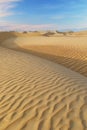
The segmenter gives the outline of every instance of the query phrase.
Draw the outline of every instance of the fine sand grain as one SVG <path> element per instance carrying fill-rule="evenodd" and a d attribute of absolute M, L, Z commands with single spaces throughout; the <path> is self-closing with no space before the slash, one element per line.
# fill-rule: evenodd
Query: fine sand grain
<path fill-rule="evenodd" d="M 85 36 L 83 43 L 77 38 L 81 43 L 74 43 L 74 38 L 69 37 L 68 43 L 67 38 L 63 37 L 66 41 L 64 40 L 60 45 L 56 37 L 50 37 L 48 44 L 45 36 L 33 36 L 33 37 L 28 34 L 8 33 L 1 33 L 0 40 L 0 130 L 87 130 L 87 76 L 83 76 L 87 74 L 87 68 L 83 68 L 86 72 L 82 73 L 77 69 L 75 71 L 75 66 L 72 72 L 70 63 L 74 64 L 75 59 L 78 63 L 77 68 L 83 64 L 85 61 L 85 66 L 87 66 L 86 61 L 86 48 L 87 48 Z M 52 62 L 55 55 L 61 59 L 61 57 L 65 58 L 60 64 Z M 39 37 L 45 45 L 43 49 L 39 42 Z M 48 54 L 53 56 L 53 59 L 47 59 Z M 69 67 L 62 63 L 66 61 L 69 65 Z M 69 58 L 73 59 L 72 62 L 67 61 Z M 54 42 L 55 46 L 52 45 L 52 39 Z M 33 42 L 38 45 L 31 46 L 31 44 L 35 44 Z M 28 49 L 28 51 L 21 49 L 22 48 Z M 33 38 L 32 43 L 29 40 Z M 81 64 L 79 66 L 79 59 Z M 33 51 L 32 55 L 30 50 Z M 41 48 L 36 51 L 37 48 Z M 62 40 L 60 36 L 60 41 Z M 44 33 L 40 34 L 41 35 Z M 50 46 L 51 43 L 51 48 Z M 65 53 L 65 57 L 64 56 Z"/>

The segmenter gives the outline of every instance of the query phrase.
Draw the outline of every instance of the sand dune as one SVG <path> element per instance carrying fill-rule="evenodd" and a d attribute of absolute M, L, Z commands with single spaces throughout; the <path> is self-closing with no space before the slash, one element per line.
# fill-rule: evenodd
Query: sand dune
<path fill-rule="evenodd" d="M 77 72 L 70 70 L 70 68 L 63 66 L 63 60 L 60 65 L 51 61 L 47 60 L 47 55 L 44 58 L 40 57 L 42 49 L 43 48 L 44 55 L 50 50 L 48 53 L 54 55 L 55 53 L 60 56 L 66 54 L 66 57 L 71 58 L 73 57 L 73 61 L 80 59 L 82 64 L 84 59 L 86 66 L 86 56 L 83 54 L 86 54 L 85 45 L 77 43 L 78 46 L 71 44 L 65 42 L 65 44 L 61 42 L 61 47 L 59 43 L 56 47 L 51 45 L 51 49 L 48 49 L 47 50 L 48 46 L 40 47 L 40 43 L 37 44 L 40 40 L 35 36 L 37 40 L 30 40 L 33 42 L 29 43 L 29 38 L 24 38 L 23 33 L 21 38 L 18 36 L 21 34 L 10 33 L 12 34 L 8 34 L 9 38 L 4 35 L 2 40 L 1 36 L 0 45 L 0 130 L 87 130 L 87 77 L 83 76 L 79 71 Z M 22 48 L 33 50 L 34 54 L 30 54 L 30 51 L 22 51 L 21 47 Z M 36 52 L 36 48 L 35 47 L 39 48 L 38 52 L 40 52 L 38 56 L 35 56 Z M 28 44 L 33 44 L 34 41 L 37 45 L 32 48 Z M 45 40 L 44 43 L 47 44 L 48 40 L 47 42 L 42 36 L 40 42 L 43 39 Z M 54 41 L 55 38 L 51 38 L 49 41 Z M 57 46 L 60 48 L 55 52 Z M 82 53 L 82 49 L 84 49 L 84 53 Z M 52 53 L 52 46 L 54 51 Z M 24 34 L 25 36 L 29 34 Z M 60 41 L 62 40 L 60 37 Z M 52 43 L 48 43 L 50 45 Z M 65 53 L 66 51 L 67 49 L 67 53 Z M 80 56 L 76 54 L 82 55 Z M 85 56 L 85 58 L 82 57 Z M 69 52 L 68 50 L 69 47 Z"/>
<path fill-rule="evenodd" d="M 29 50 L 29 53 L 48 59 L 62 65 L 87 77 L 87 37 L 82 37 L 84 36 L 78 37 L 72 37 L 74 36 L 68 37 L 67 36 L 61 37 L 46 37 L 42 36 L 24 37 L 19 36 L 15 39 L 16 38 L 12 38 L 3 43 L 3 45 L 7 46 L 9 48 L 14 48 L 15 45 L 16 49 L 18 47 L 22 47 L 20 48 Z M 12 43 L 14 43 L 14 47 L 13 45 Z"/>

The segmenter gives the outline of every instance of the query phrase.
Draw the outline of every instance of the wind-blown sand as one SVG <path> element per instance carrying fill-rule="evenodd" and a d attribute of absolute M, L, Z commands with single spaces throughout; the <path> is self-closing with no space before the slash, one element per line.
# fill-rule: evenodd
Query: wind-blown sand
<path fill-rule="evenodd" d="M 86 60 L 87 54 L 86 50 L 87 46 L 87 37 L 70 36 L 70 37 L 65 36 L 61 37 L 55 36 L 51 36 L 46 38 L 43 34 L 31 36 L 29 34 L 9 33 L 1 33 L 0 40 L 0 130 L 87 130 L 87 76 L 86 78 L 87 72 L 87 64 Z M 53 63 L 56 55 L 57 63 Z M 45 45 L 40 47 L 40 43 Z M 75 62 L 79 64 L 75 67 Z M 85 68 L 84 67 L 82 71 L 82 67 L 83 63 Z M 69 58 L 74 60 L 69 61 Z M 66 62 L 68 65 L 70 66 L 66 66 Z M 75 44 L 77 40 L 77 45 Z M 55 46 L 53 46 L 53 41 Z M 22 49 L 24 48 L 28 51 Z M 74 66 L 72 69 L 71 66 Z M 81 66 L 81 68 L 77 68 Z"/>

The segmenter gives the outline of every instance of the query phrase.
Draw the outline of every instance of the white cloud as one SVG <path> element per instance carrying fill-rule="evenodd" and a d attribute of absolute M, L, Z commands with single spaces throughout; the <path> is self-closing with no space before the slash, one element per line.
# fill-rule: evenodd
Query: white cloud
<path fill-rule="evenodd" d="M 42 24 L 38 25 L 26 24 L 20 24 L 12 23 L 3 21 L 1 22 L 0 23 L 0 31 L 28 31 L 43 30 L 76 30 L 87 29 L 87 24 L 86 23 L 72 24 L 73 25 L 70 24 L 66 25 L 68 24 L 64 25 L 60 24 L 61 25 L 53 24 Z"/>
<path fill-rule="evenodd" d="M 19 0 L 0 0 L 0 3 L 4 3 L 13 2 L 21 1 Z"/>
<path fill-rule="evenodd" d="M 13 8 L 16 6 L 15 3 L 21 0 L 0 0 L 0 17 L 4 17 L 14 14 L 12 11 L 12 7 Z"/>
<path fill-rule="evenodd" d="M 24 24 L 18 24 L 7 22 L 2 21 L 1 23 L 0 21 L 0 30 L 3 31 L 25 31 L 38 30 L 47 30 L 54 29 L 55 31 L 56 25 L 54 24 L 42 24 L 38 25 Z"/>

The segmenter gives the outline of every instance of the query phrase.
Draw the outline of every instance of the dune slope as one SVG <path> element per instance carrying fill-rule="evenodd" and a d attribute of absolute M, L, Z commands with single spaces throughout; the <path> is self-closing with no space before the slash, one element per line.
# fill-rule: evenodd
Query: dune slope
<path fill-rule="evenodd" d="M 87 77 L 87 37 L 77 37 L 79 36 L 73 37 L 74 36 L 69 37 L 63 36 L 65 37 L 34 37 L 28 38 L 30 37 L 24 38 L 26 37 L 17 37 L 16 40 L 12 40 L 14 41 L 14 44 L 16 44 L 20 47 L 24 49 L 26 49 L 30 51 L 28 52 L 38 56 L 48 59 L 62 65 Z M 9 42 L 10 44 L 10 41 Z"/>
<path fill-rule="evenodd" d="M 60 65 L 39 57 L 33 55 L 28 53 L 21 52 L 17 50 L 13 50 L 14 46 L 10 49 L 6 46 L 4 44 L 4 47 L 0 46 L 0 130 L 87 130 L 87 78 L 83 76 L 78 73 L 71 70 Z"/>

